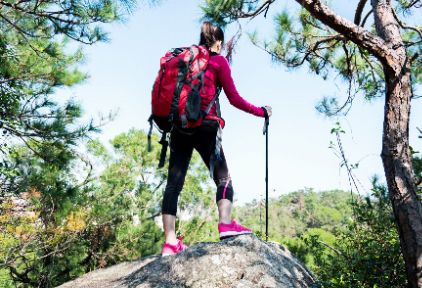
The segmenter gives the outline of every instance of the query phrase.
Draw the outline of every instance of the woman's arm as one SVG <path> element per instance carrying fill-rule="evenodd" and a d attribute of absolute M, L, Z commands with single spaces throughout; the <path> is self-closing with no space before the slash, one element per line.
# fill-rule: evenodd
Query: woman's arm
<path fill-rule="evenodd" d="M 264 113 L 263 109 L 252 104 L 247 101 L 240 96 L 235 86 L 233 79 L 231 75 L 231 70 L 229 66 L 228 61 L 222 56 L 218 57 L 219 63 L 218 79 L 222 86 L 224 91 L 228 98 L 230 104 L 241 110 L 259 117 L 264 117 Z"/>

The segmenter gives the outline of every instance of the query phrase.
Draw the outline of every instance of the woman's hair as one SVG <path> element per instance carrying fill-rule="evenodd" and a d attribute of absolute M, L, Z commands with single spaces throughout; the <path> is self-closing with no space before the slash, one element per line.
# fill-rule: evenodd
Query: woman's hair
<path fill-rule="evenodd" d="M 215 25 L 214 25 L 210 22 L 207 21 L 202 24 L 199 45 L 203 45 L 209 48 L 217 41 L 222 41 L 223 44 L 224 42 L 224 34 L 223 30 L 219 27 Z"/>

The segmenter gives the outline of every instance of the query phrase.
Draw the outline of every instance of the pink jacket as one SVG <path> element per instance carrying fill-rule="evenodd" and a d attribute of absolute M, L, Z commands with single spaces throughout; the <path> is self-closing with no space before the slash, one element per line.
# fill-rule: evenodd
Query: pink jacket
<path fill-rule="evenodd" d="M 247 101 L 240 96 L 235 86 L 227 59 L 223 56 L 218 54 L 211 54 L 205 74 L 204 85 L 204 90 L 201 89 L 201 96 L 205 99 L 211 99 L 208 101 L 202 101 L 201 106 L 201 110 L 205 110 L 216 93 L 216 83 L 221 85 L 231 105 L 232 105 L 241 110 L 259 117 L 264 117 L 264 113 L 263 109 L 252 104 Z M 216 114 L 216 106 L 214 105 L 206 118 L 215 118 Z"/>

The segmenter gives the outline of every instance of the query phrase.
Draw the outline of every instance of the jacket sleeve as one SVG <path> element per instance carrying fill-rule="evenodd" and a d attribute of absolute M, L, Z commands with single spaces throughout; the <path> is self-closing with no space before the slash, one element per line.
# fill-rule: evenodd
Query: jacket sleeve
<path fill-rule="evenodd" d="M 235 86 L 233 79 L 231 75 L 231 70 L 229 66 L 228 62 L 225 57 L 221 56 L 219 58 L 219 64 L 218 79 L 222 86 L 225 93 L 229 100 L 230 104 L 241 110 L 259 117 L 264 117 L 264 112 L 262 108 L 254 105 L 250 103 L 240 96 Z"/>

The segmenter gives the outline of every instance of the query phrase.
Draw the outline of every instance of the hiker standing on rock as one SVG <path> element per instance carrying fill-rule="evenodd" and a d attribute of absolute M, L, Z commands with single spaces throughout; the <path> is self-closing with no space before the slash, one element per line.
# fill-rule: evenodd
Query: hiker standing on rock
<path fill-rule="evenodd" d="M 175 254 L 187 248 L 180 239 L 176 239 L 175 227 L 178 197 L 182 189 L 193 150 L 196 149 L 209 169 L 217 188 L 216 198 L 219 214 L 219 221 L 218 228 L 220 239 L 236 235 L 252 233 L 250 229 L 240 225 L 230 218 L 233 198 L 233 190 L 232 183 L 221 144 L 221 130 L 224 126 L 224 121 L 220 116 L 218 101 L 218 91 L 223 89 L 230 103 L 237 108 L 258 117 L 272 116 L 271 106 L 258 107 L 248 102 L 239 95 L 232 78 L 228 60 L 220 54 L 224 43 L 224 34 L 221 28 L 209 22 L 204 22 L 201 29 L 199 47 L 205 47 L 209 55 L 208 63 L 203 75 L 201 86 L 199 90 L 201 112 L 206 111 L 200 126 L 191 128 L 185 128 L 183 116 L 181 122 L 172 126 L 170 137 L 170 157 L 167 183 L 162 204 L 162 216 L 165 235 L 165 242 L 162 249 L 162 256 Z"/>

